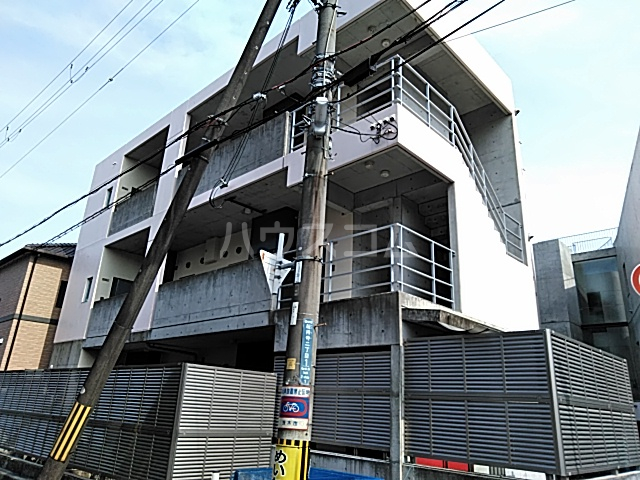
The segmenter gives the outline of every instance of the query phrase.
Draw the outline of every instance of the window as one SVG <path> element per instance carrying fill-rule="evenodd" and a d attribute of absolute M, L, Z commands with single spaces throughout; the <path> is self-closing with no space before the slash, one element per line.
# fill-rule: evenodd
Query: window
<path fill-rule="evenodd" d="M 109 187 L 106 191 L 104 207 L 106 207 L 111 203 L 113 195 L 113 187 Z"/>
<path fill-rule="evenodd" d="M 62 307 L 67 288 L 68 282 L 66 281 L 61 281 L 60 283 L 58 292 L 55 305 L 55 308 L 60 308 Z"/>
<path fill-rule="evenodd" d="M 93 282 L 93 277 L 88 277 L 86 281 L 85 287 L 82 299 L 83 304 L 84 303 L 88 301 L 89 301 L 90 296 Z"/>

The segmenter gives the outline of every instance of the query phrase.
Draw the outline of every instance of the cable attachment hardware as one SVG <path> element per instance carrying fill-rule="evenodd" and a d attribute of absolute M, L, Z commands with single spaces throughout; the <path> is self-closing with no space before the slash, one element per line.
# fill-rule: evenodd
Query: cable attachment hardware
<path fill-rule="evenodd" d="M 258 92 L 253 94 L 252 99 L 257 102 L 262 102 L 262 101 L 266 102 L 267 98 L 266 94 L 262 92 Z"/>

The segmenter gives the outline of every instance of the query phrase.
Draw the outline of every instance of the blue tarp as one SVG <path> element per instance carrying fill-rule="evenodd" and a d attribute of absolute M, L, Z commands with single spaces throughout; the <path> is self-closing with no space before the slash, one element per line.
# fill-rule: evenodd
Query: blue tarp
<path fill-rule="evenodd" d="M 309 480 L 382 480 L 382 479 L 360 475 L 322 469 L 316 468 L 310 468 L 309 476 Z M 234 472 L 233 480 L 272 480 L 272 470 L 269 468 L 254 468 L 252 469 L 241 469 Z"/>

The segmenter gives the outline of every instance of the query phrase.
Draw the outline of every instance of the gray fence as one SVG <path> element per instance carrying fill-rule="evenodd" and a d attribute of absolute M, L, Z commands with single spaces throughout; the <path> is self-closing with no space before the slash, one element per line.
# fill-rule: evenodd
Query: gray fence
<path fill-rule="evenodd" d="M 315 378 L 312 440 L 318 443 L 372 449 L 388 450 L 390 442 L 390 423 L 391 419 L 390 396 L 390 351 L 341 354 L 322 354 L 317 357 Z M 276 357 L 275 369 L 280 376 L 284 370 L 284 357 Z"/>
<path fill-rule="evenodd" d="M 628 371 L 624 360 L 549 331 L 481 336 L 459 336 L 412 340 L 405 347 L 405 438 L 407 453 L 416 456 L 537 471 L 566 476 L 640 465 L 640 447 L 633 409 Z"/>
<path fill-rule="evenodd" d="M 269 460 L 275 397 L 276 375 L 186 364 L 140 368 L 120 368 L 112 373 L 96 407 L 90 418 L 70 463 L 73 467 L 119 479 L 209 479 L 213 471 L 221 472 L 221 478 L 228 478 L 234 469 L 269 466 Z M 42 458 L 47 456 L 87 374 L 87 370 L 39 371 L 11 372 L 0 374 L 0 447 Z"/>

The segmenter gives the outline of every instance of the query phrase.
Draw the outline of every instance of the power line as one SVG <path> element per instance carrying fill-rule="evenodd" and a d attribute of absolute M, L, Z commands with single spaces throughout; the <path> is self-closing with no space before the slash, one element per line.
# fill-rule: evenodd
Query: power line
<path fill-rule="evenodd" d="M 156 41 L 199 2 L 201 0 L 196 0 L 165 28 L 111 77 L 91 95 L 57 125 L 34 146 L 15 162 L 6 170 L 0 175 L 0 179 L 1 179 L 20 163 L 57 130 L 62 126 L 91 100 L 102 90 L 108 85 L 115 80 L 115 78 L 129 66 Z"/>
<path fill-rule="evenodd" d="M 569 0 L 564 2 L 536 11 L 517 17 L 512 19 L 477 30 L 448 40 L 447 42 L 449 42 L 479 33 L 523 19 L 557 8 L 574 2 L 577 0 Z"/>
<path fill-rule="evenodd" d="M 17 118 L 43 94 L 60 76 L 66 72 L 68 68 L 72 65 L 74 61 L 78 59 L 99 37 L 128 7 L 135 0 L 130 0 L 88 43 L 60 72 L 37 94 L 11 119 L 0 129 L 3 130 L 7 130 L 11 123 Z"/>
<path fill-rule="evenodd" d="M 229 113 L 229 111 L 213 115 L 180 135 L 173 141 L 130 168 L 90 191 L 86 194 L 63 207 L 23 232 L 0 244 L 1 247 L 19 238 L 45 223 L 64 210 L 74 205 L 103 188 L 113 181 L 154 157 L 172 144 L 208 123 Z M 212 147 L 237 138 L 277 117 L 279 113 L 275 113 L 241 130 L 222 140 L 205 144 L 184 155 L 181 159 L 176 160 L 176 165 L 193 155 L 200 153 L 204 149 L 208 149 Z M 425 51 L 434 47 L 461 29 L 475 21 L 506 0 L 501 0 L 494 5 L 457 28 L 434 43 L 423 49 Z M 323 88 L 313 92 L 308 97 L 316 95 L 341 83 L 343 78 L 351 72 L 349 71 Z M 75 229 L 109 209 L 103 209 L 70 228 L 64 231 L 64 235 Z M 255 99 L 256 95 L 237 105 L 233 110 L 237 110 L 251 103 Z M 301 108 L 310 102 L 306 99 L 296 101 L 292 108 Z M 279 88 L 279 85 L 259 93 L 266 94 Z M 173 169 L 175 164 L 166 171 L 162 172 L 161 176 Z M 48 242 L 54 241 L 63 235 L 59 234 Z M 383 49 L 373 56 L 379 57 Z M 433 21 L 427 26 L 442 18 L 442 16 Z M 347 96 L 340 101 L 343 101 L 351 97 Z M 425 53 L 422 50 L 419 54 Z M 357 69 L 358 65 L 352 69 Z M 454 4 L 459 2 L 450 2 Z"/>
<path fill-rule="evenodd" d="M 61 86 L 52 94 L 25 120 L 17 127 L 15 132 L 9 135 L 0 142 L 0 148 L 13 140 L 22 133 L 25 128 L 41 115 L 94 67 L 98 63 L 109 53 L 158 7 L 164 0 L 161 0 L 138 21 L 105 52 L 96 60 L 92 64 L 91 61 L 98 56 L 141 12 L 154 0 L 148 0 L 134 15 L 131 19 L 127 22 L 90 58 L 80 67 L 78 73 L 70 76 L 69 82 L 66 82 Z M 69 63 L 70 69 L 73 69 L 73 63 Z"/>
<path fill-rule="evenodd" d="M 1 243 L 0 247 L 7 245 L 37 228 L 64 211 L 99 191 L 118 179 L 154 158 L 165 150 L 190 134 L 202 128 L 217 117 L 220 117 L 245 106 L 253 101 L 253 98 L 240 103 L 235 107 L 226 111 L 221 112 L 215 116 L 211 116 L 191 127 L 187 130 L 175 136 L 165 145 L 141 160 L 134 165 L 105 181 L 85 194 L 61 207 L 46 217 L 17 235 Z"/>

